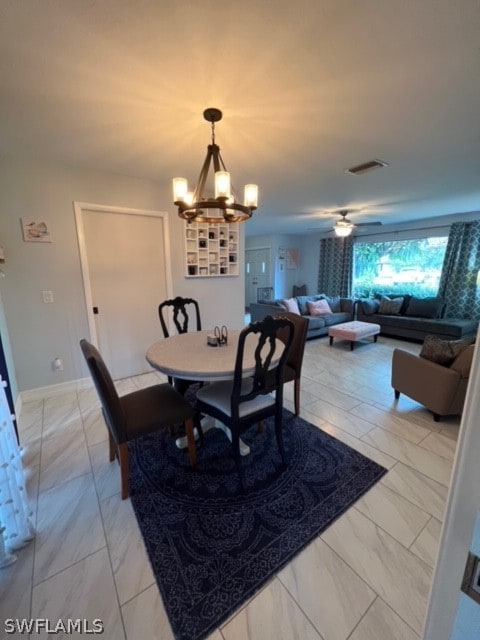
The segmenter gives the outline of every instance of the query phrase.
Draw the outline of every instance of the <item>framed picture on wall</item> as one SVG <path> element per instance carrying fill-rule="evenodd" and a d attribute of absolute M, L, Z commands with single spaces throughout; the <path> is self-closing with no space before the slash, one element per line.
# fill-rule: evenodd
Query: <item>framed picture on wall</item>
<path fill-rule="evenodd" d="M 286 257 L 287 269 L 295 269 L 299 267 L 299 250 L 294 248 L 290 249 L 287 249 L 286 253 Z"/>
<path fill-rule="evenodd" d="M 49 225 L 47 221 L 43 219 L 34 220 L 29 218 L 21 218 L 21 222 L 24 242 L 44 242 L 51 243 L 52 239 Z"/>

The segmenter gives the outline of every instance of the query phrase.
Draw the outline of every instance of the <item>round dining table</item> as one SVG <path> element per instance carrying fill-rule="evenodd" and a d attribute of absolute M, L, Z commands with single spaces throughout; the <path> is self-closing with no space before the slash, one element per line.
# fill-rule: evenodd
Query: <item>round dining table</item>
<path fill-rule="evenodd" d="M 153 343 L 146 352 L 146 359 L 153 368 L 171 377 L 202 382 L 210 382 L 233 379 L 240 330 L 229 330 L 227 343 L 220 346 L 209 346 L 208 337 L 213 338 L 215 334 L 213 330 L 206 331 L 190 332 L 171 336 Z M 253 334 L 249 334 L 246 340 L 243 363 L 243 375 L 247 376 L 253 374 L 255 366 L 255 349 L 258 344 L 258 337 Z M 220 422 L 216 421 L 214 426 L 223 430 L 231 441 L 231 431 Z M 240 444 L 241 455 L 248 455 L 250 449 L 241 439 Z M 187 443 L 181 437 L 176 443 L 182 447 Z M 279 359 L 272 358 L 272 367 Z M 206 426 L 204 432 L 208 431 L 210 427 Z"/>
<path fill-rule="evenodd" d="M 206 340 L 209 336 L 213 339 L 215 335 L 213 330 L 184 333 L 171 336 L 156 342 L 149 347 L 146 353 L 146 358 L 150 365 L 159 371 L 172 377 L 206 382 L 233 379 L 238 341 L 240 330 L 232 330 L 228 332 L 227 343 L 220 346 L 210 346 Z M 243 375 L 247 376 L 253 372 L 255 367 L 254 350 L 259 340 L 253 333 L 247 337 L 245 351 Z"/>

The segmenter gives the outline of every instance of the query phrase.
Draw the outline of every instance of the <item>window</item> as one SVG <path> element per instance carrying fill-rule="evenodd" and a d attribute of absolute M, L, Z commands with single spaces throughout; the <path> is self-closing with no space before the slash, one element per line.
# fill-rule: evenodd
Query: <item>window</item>
<path fill-rule="evenodd" d="M 448 238 L 444 237 L 421 238 L 386 242 L 357 242 L 354 247 L 353 297 L 367 297 L 374 293 L 407 293 L 420 296 L 437 295 L 442 266 Z"/>

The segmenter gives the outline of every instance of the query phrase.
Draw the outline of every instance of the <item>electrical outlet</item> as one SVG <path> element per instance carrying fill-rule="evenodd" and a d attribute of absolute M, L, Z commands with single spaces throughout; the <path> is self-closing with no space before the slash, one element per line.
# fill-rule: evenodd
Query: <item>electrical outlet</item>
<path fill-rule="evenodd" d="M 61 358 L 57 357 L 52 362 L 52 369 L 55 371 L 63 371 L 63 361 Z"/>

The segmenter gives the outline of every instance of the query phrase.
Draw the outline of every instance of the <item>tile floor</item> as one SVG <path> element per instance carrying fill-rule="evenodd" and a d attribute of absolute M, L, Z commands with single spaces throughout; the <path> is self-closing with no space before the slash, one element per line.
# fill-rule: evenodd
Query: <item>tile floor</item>
<path fill-rule="evenodd" d="M 395 403 L 390 383 L 391 353 L 395 345 L 416 353 L 420 345 L 380 337 L 377 345 L 367 340 L 350 352 L 348 343 L 339 341 L 330 347 L 326 338 L 307 342 L 302 379 L 302 417 L 390 469 L 388 474 L 276 576 L 259 593 L 210 636 L 210 640 L 416 640 L 421 635 L 460 420 L 452 417 L 436 424 L 428 412 L 403 396 Z M 108 462 L 106 432 L 93 388 L 80 388 L 76 391 L 24 404 L 19 422 L 30 497 L 37 529 L 36 539 L 20 553 L 17 563 L 0 572 L 0 617 L 103 619 L 106 638 L 114 640 L 167 639 L 173 638 L 129 500 L 121 501 L 118 466 Z M 116 383 L 120 394 L 165 379 L 154 372 Z M 286 385 L 286 405 L 292 409 L 292 384 Z"/>

